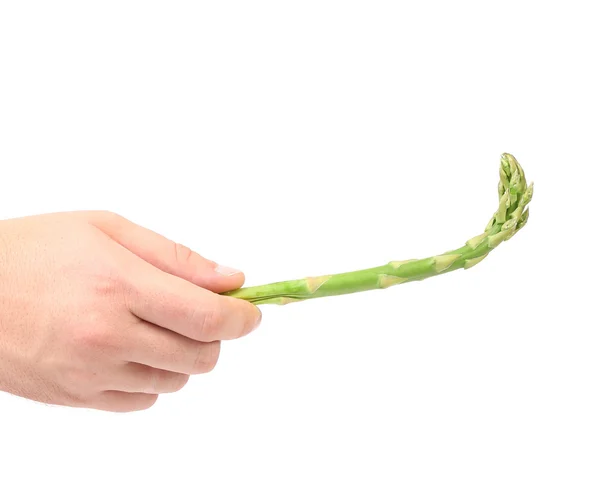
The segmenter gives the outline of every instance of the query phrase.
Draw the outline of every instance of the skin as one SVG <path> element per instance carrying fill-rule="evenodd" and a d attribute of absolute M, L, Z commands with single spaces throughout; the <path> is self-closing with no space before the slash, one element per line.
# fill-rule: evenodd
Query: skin
<path fill-rule="evenodd" d="M 52 214 L 0 221 L 0 390 L 43 403 L 120 412 L 142 410 L 153 406 L 160 394 L 176 392 L 184 387 L 190 376 L 211 371 L 217 362 L 221 341 L 239 338 L 255 329 L 261 321 L 261 311 L 249 302 L 219 294 L 242 286 L 245 276 L 239 271 L 220 266 L 185 247 L 110 212 L 75 212 Z"/>

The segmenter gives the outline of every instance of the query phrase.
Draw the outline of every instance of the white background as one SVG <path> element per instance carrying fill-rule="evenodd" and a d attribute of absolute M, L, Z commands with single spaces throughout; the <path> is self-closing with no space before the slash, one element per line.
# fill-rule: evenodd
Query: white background
<path fill-rule="evenodd" d="M 600 495 L 600 347 L 598 321 L 597 190 L 600 126 L 599 30 L 593 2 L 217 1 L 5 2 L 0 3 L 0 218 L 76 209 L 111 209 L 226 264 L 243 268 L 250 284 L 354 269 L 443 252 L 480 233 L 496 207 L 499 155 L 511 151 L 537 186 L 528 227 L 475 269 L 387 290 L 278 307 L 265 305 L 263 327 L 245 339 L 225 344 L 215 372 L 194 378 L 182 392 L 164 397 L 148 412 L 122 415 L 51 407 L 0 394 L 0 498 L 286 499 L 305 498 L 443 499 L 597 499 Z"/>

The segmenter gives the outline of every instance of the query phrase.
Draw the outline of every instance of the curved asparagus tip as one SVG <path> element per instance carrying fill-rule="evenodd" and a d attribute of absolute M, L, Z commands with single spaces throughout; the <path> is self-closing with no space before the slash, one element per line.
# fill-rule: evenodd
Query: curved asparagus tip
<path fill-rule="evenodd" d="M 511 154 L 505 153 L 501 156 L 500 169 L 500 181 L 498 185 L 499 206 L 482 234 L 473 237 L 461 248 L 432 257 L 405 261 L 392 261 L 382 266 L 352 272 L 280 282 L 270 284 L 239 289 L 225 294 L 257 304 L 277 304 L 282 305 L 307 299 L 353 293 L 376 289 L 384 289 L 394 285 L 428 278 L 463 268 L 468 269 L 482 261 L 492 250 L 511 238 L 526 225 L 529 215 L 528 205 L 533 197 L 533 183 L 527 185 L 525 175 L 517 160 Z"/>

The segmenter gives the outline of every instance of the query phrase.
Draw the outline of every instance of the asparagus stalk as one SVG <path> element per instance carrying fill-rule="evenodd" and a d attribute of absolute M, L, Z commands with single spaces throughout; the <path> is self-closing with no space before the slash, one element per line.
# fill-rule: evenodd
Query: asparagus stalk
<path fill-rule="evenodd" d="M 391 261 L 385 265 L 357 271 L 308 278 L 243 288 L 225 294 L 257 304 L 277 304 L 282 305 L 308 299 L 360 292 L 376 289 L 384 289 L 397 284 L 421 280 L 460 269 L 470 269 L 484 259 L 492 250 L 511 238 L 526 225 L 529 214 L 527 206 L 533 196 L 533 183 L 527 186 L 524 172 L 518 162 L 512 155 L 506 153 L 501 156 L 500 181 L 498 185 L 499 207 L 483 233 L 470 239 L 461 248 L 439 255 L 427 258 L 402 261 Z"/>

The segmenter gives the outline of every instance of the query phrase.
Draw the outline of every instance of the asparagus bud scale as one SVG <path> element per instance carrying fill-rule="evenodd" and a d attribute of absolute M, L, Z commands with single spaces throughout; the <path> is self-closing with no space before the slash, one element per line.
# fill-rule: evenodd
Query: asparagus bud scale
<path fill-rule="evenodd" d="M 242 288 L 225 294 L 230 296 L 249 301 L 257 305 L 266 304 L 277 304 L 282 305 L 303 300 L 387 288 L 391 286 L 412 281 L 416 281 L 443 274 L 459 269 L 470 269 L 487 257 L 492 250 L 511 238 L 526 225 L 529 214 L 528 206 L 533 194 L 533 183 L 527 185 L 524 172 L 518 162 L 512 155 L 506 153 L 501 156 L 500 181 L 498 185 L 499 207 L 482 234 L 473 237 L 461 248 L 428 258 L 399 261 L 392 261 L 385 265 L 362 270 Z"/>

